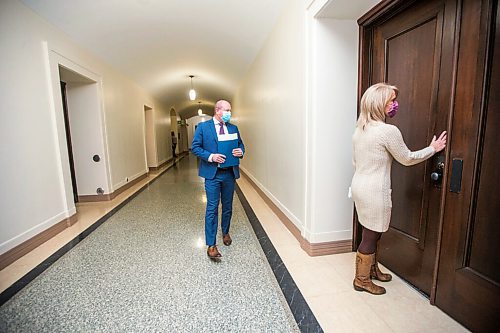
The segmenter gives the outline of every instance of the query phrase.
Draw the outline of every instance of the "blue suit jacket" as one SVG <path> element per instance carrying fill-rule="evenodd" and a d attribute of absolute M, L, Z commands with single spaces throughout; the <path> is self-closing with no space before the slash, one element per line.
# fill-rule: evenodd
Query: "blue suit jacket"
<path fill-rule="evenodd" d="M 215 125 L 213 119 L 199 123 L 195 132 L 192 144 L 192 152 L 201 159 L 199 169 L 199 176 L 208 179 L 214 179 L 217 169 L 219 163 L 209 162 L 208 161 L 210 154 L 218 153 L 218 140 Z M 230 123 L 225 123 L 229 134 L 238 133 L 238 147 L 242 149 L 243 153 L 245 152 L 245 148 L 237 127 Z M 237 180 L 240 177 L 239 166 L 233 166 L 234 175 Z"/>

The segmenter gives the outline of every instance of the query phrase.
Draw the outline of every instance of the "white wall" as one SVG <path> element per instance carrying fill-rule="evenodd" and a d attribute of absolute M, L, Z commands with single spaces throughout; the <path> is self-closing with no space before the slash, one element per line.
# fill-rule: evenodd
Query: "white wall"
<path fill-rule="evenodd" d="M 188 125 L 187 127 L 188 135 L 188 146 L 191 150 L 191 146 L 194 135 L 195 129 L 196 126 L 201 122 L 211 119 L 213 117 L 206 115 L 202 115 L 204 116 L 195 116 L 188 119 L 186 121 Z"/>
<path fill-rule="evenodd" d="M 311 107 L 309 111 L 309 154 L 308 158 L 309 182 L 308 226 L 305 237 L 313 243 L 348 239 L 352 238 L 352 221 L 353 205 L 347 194 L 353 171 L 351 137 L 356 123 L 357 91 L 357 55 L 358 27 L 356 22 L 351 20 L 315 19 L 312 23 L 311 32 L 314 37 L 312 44 L 310 87 Z"/>
<path fill-rule="evenodd" d="M 161 108 L 143 89 L 74 43 L 65 35 L 16 0 L 2 0 L 0 4 L 0 58 L 0 110 L 2 118 L 0 128 L 1 143 L 0 154 L 1 169 L 0 176 L 0 253 L 3 253 L 74 213 L 76 208 L 70 199 L 71 185 L 68 181 L 69 166 L 64 135 L 61 131 L 62 108 L 60 100 L 60 90 L 54 88 L 58 83 L 58 64 L 51 61 L 51 54 L 56 52 L 60 59 L 65 59 L 94 74 L 98 78 L 101 101 L 103 129 L 107 144 L 105 154 L 111 191 L 140 175 L 147 172 L 144 139 L 144 105 Z"/>
<path fill-rule="evenodd" d="M 353 173 L 352 158 L 352 135 L 355 127 L 357 107 L 357 88 L 359 28 L 356 21 L 380 0 L 354 1 L 337 1 L 313 0 L 307 12 L 307 78 L 308 86 L 307 117 L 308 139 L 306 176 L 307 180 L 306 216 L 304 237 L 312 243 L 317 243 L 352 239 L 353 202 L 347 195 Z M 320 17 L 327 15 L 331 18 Z"/>
<path fill-rule="evenodd" d="M 246 155 L 242 162 L 242 167 L 265 193 L 276 203 L 301 231 L 304 238 L 313 243 L 352 239 L 353 202 L 346 195 L 353 173 L 351 153 L 352 149 L 351 139 L 356 119 L 357 91 L 358 31 L 356 20 L 379 1 L 372 0 L 363 2 L 312 0 L 304 4 L 300 1 L 291 1 L 258 57 L 246 76 L 236 95 L 233 110 L 247 149 Z M 319 18 L 319 13 L 329 6 L 326 12 L 330 15 L 338 13 L 343 19 Z"/>
<path fill-rule="evenodd" d="M 117 74 L 113 75 L 109 73 L 111 75 L 103 77 L 104 106 L 106 118 L 106 125 L 109 149 L 109 154 L 111 169 L 111 179 L 113 191 L 127 183 L 127 177 L 129 182 L 148 171 L 146 164 L 146 155 L 144 147 L 145 134 L 144 131 L 144 105 L 149 105 L 155 110 L 156 106 L 152 98 L 146 95 L 144 91 L 127 79 Z"/>
<path fill-rule="evenodd" d="M 241 163 L 242 168 L 285 213 L 299 229 L 303 229 L 305 206 L 305 129 L 304 125 L 306 100 L 305 89 L 305 17 L 302 1 L 292 0 L 285 10 L 260 53 L 247 74 L 234 99 L 233 105 L 234 121 L 239 127 L 241 135 L 246 147 L 246 153 Z"/>

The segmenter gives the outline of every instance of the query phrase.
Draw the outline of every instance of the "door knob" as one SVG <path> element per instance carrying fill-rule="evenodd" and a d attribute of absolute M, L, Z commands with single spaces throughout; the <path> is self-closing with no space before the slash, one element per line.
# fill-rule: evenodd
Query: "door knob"
<path fill-rule="evenodd" d="M 438 182 L 442 176 L 442 174 L 438 172 L 434 171 L 436 172 L 432 172 L 431 175 L 431 179 L 436 182 Z"/>
<path fill-rule="evenodd" d="M 432 172 L 430 176 L 432 181 L 435 183 L 439 183 L 441 181 L 443 173 L 444 167 L 444 162 L 439 162 L 435 171 Z"/>

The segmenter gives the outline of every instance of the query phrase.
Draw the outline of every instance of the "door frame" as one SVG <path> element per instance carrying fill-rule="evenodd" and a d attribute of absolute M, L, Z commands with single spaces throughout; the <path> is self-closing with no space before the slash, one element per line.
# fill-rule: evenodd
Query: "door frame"
<path fill-rule="evenodd" d="M 76 206 L 73 199 L 73 194 L 69 163 L 67 143 L 66 141 L 61 93 L 59 68 L 63 67 L 91 80 L 97 84 L 97 108 L 98 116 L 95 120 L 95 134 L 98 135 L 100 143 L 98 153 L 102 154 L 100 172 L 105 195 L 114 191 L 112 184 L 109 157 L 109 149 L 106 132 L 106 123 L 104 111 L 104 102 L 102 86 L 102 76 L 90 70 L 84 66 L 64 55 L 64 53 L 45 41 L 42 44 L 45 55 L 49 92 L 51 99 L 52 119 L 56 133 L 56 140 L 58 147 L 58 166 L 60 177 L 60 185 L 66 218 L 76 213 Z"/>

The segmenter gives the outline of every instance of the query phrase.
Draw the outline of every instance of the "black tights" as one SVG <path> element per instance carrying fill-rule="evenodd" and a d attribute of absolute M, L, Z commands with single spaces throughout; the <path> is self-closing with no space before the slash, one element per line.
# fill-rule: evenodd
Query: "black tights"
<path fill-rule="evenodd" d="M 364 227 L 363 226 L 362 236 L 362 240 L 358 248 L 358 251 L 363 254 L 372 254 L 376 252 L 377 244 L 382 234 L 382 233 L 370 230 Z"/>

